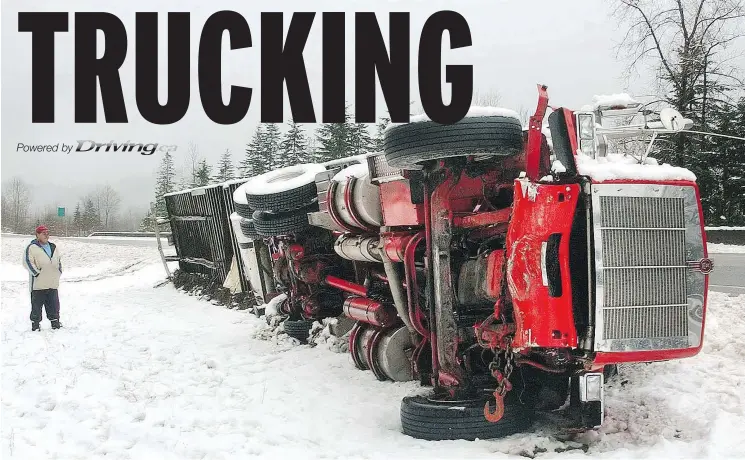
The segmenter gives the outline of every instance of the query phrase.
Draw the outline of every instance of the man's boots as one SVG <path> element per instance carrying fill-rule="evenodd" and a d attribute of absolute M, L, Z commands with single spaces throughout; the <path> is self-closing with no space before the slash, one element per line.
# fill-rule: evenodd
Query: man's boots
<path fill-rule="evenodd" d="M 37 322 L 32 322 L 32 331 L 39 331 L 40 329 L 40 324 Z"/>
<path fill-rule="evenodd" d="M 61 328 L 61 325 L 58 319 L 57 320 L 53 320 L 51 321 L 52 329 L 57 329 Z"/>

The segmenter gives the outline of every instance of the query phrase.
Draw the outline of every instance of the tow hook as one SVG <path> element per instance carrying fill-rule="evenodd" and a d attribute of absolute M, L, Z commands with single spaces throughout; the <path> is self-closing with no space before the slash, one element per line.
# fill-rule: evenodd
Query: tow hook
<path fill-rule="evenodd" d="M 503 398 L 500 394 L 496 390 L 494 393 L 496 407 L 494 412 L 491 413 L 489 400 L 484 404 L 484 416 L 487 421 L 494 423 L 499 421 L 503 417 L 504 413 L 504 403 Z"/>
<path fill-rule="evenodd" d="M 512 386 L 508 379 L 504 377 L 502 373 L 496 370 L 492 374 L 497 378 L 498 384 L 497 388 L 493 394 L 495 401 L 495 409 L 492 413 L 490 406 L 490 401 L 486 400 L 484 407 L 484 416 L 486 420 L 492 423 L 496 423 L 503 417 L 505 408 L 504 403 L 504 397 L 512 388 Z"/>

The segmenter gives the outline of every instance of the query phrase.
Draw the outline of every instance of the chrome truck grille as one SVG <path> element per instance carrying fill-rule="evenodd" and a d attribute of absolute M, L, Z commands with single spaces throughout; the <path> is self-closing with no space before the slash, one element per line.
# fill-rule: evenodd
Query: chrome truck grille
<path fill-rule="evenodd" d="M 592 188 L 593 218 L 596 273 L 596 318 L 595 351 L 635 351 L 673 349 L 696 347 L 700 343 L 705 280 L 703 274 L 690 269 L 687 262 L 703 259 L 703 241 L 697 200 L 693 187 L 668 185 L 614 184 L 594 184 Z"/>

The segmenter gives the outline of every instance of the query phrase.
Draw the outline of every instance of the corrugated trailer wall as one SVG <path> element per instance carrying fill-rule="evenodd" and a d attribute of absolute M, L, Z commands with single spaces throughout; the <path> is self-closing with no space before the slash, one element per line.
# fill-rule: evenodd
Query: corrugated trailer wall
<path fill-rule="evenodd" d="M 180 259 L 179 264 L 182 271 L 189 273 L 202 273 L 211 275 L 220 283 L 224 282 L 230 269 L 234 250 L 222 185 L 218 184 L 166 195 L 165 199 L 176 250 Z"/>

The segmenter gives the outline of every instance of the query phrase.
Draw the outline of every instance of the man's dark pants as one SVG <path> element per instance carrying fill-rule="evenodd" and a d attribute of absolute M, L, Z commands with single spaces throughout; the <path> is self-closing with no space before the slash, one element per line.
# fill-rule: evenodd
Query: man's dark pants
<path fill-rule="evenodd" d="M 44 307 L 46 311 L 46 316 L 49 321 L 59 321 L 60 304 L 57 289 L 43 289 L 41 290 L 33 290 L 31 293 L 31 301 L 32 307 L 30 319 L 33 323 L 40 323 L 42 320 L 42 307 Z"/>

